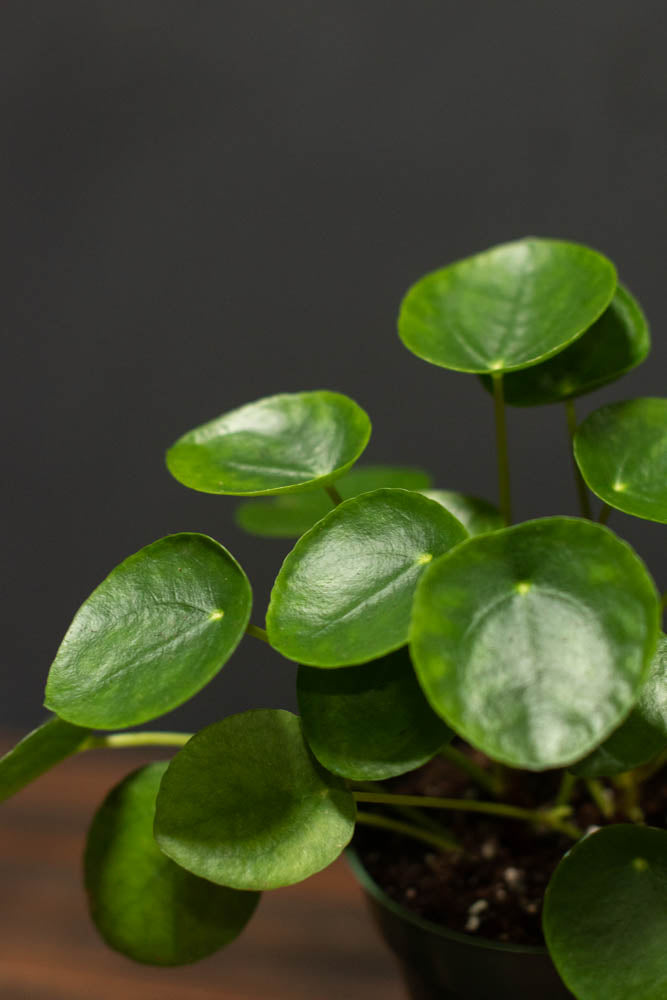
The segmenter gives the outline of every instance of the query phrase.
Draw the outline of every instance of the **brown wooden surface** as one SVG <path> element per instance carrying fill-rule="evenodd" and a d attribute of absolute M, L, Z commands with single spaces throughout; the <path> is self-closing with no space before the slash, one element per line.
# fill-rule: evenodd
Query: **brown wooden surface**
<path fill-rule="evenodd" d="M 148 752 L 96 751 L 68 760 L 0 807 L 0 864 L 2 868 L 2 901 L 0 905 L 0 999 L 5 1000 L 230 1000 L 280 1000 L 405 1000 L 392 960 L 380 942 L 366 912 L 360 892 L 343 859 L 301 885 L 265 894 L 250 925 L 239 939 L 220 954 L 189 967 L 163 970 L 138 965 L 110 951 L 99 939 L 88 917 L 80 870 L 85 831 L 95 809 L 111 786 L 129 771 L 158 755 Z M 2 751 L 10 742 L 5 738 L 0 743 Z"/>

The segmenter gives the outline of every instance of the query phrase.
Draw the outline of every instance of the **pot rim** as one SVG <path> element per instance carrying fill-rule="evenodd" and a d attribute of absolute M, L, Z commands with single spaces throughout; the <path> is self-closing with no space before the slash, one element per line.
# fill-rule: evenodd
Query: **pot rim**
<path fill-rule="evenodd" d="M 388 896 L 372 878 L 363 865 L 357 851 L 352 845 L 348 845 L 345 850 L 346 860 L 363 889 L 385 908 L 403 920 L 421 929 L 441 937 L 469 946 L 512 953 L 527 954 L 544 957 L 550 954 L 545 946 L 515 944 L 491 940 L 483 937 L 476 937 L 458 932 L 424 918 L 402 906 Z"/>

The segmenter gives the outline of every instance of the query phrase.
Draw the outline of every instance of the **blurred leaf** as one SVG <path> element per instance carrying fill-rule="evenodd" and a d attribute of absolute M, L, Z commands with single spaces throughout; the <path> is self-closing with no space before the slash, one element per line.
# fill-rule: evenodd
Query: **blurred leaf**
<path fill-rule="evenodd" d="M 330 512 L 332 508 L 331 500 L 325 495 L 322 489 L 318 488 L 307 493 L 289 493 L 270 498 L 244 501 L 236 509 L 235 515 L 238 525 L 249 533 L 267 537 L 286 538 L 299 537 Z M 430 485 L 430 475 L 418 469 L 381 466 L 354 467 L 336 482 L 336 487 L 343 500 L 384 487 L 405 489 L 417 491 Z"/>
<path fill-rule="evenodd" d="M 160 848 L 182 867 L 215 883 L 239 889 L 271 889 L 298 882 L 333 863 L 352 837 L 356 813 L 355 801 L 342 780 L 323 769 L 312 755 L 303 736 L 299 718 L 282 710 L 255 710 L 226 718 L 196 734 L 173 759 L 163 779 L 157 803 L 155 831 Z"/>
<path fill-rule="evenodd" d="M 348 779 L 379 781 L 414 769 L 429 761 L 452 737 L 452 732 L 430 707 L 417 682 L 407 649 L 403 648 L 376 661 L 339 670 L 326 670 L 301 666 L 297 675 L 297 693 L 304 731 L 311 749 L 322 765 L 332 772 Z"/>
<path fill-rule="evenodd" d="M 486 500 L 449 490 L 435 489 L 422 489 L 421 494 L 439 503 L 461 522 L 470 535 L 475 535 L 484 533 L 504 527 L 504 522 L 502 516 L 497 508 Z"/>
<path fill-rule="evenodd" d="M 658 829 L 628 825 L 614 825 L 601 829 L 580 841 L 561 861 L 550 881 L 545 898 L 543 920 L 546 942 L 559 974 L 578 1000 L 663 1000 L 667 995 L 667 964 L 665 960 L 665 942 L 667 938 L 667 832 Z"/>
<path fill-rule="evenodd" d="M 611 507 L 634 516 L 667 524 L 667 398 L 640 398 L 630 401 L 613 403 L 595 411 L 577 429 L 574 441 L 575 457 L 585 481 L 592 491 Z"/>
<path fill-rule="evenodd" d="M 0 759 L 0 801 L 7 799 L 34 780 L 78 750 L 90 735 L 90 730 L 76 726 L 54 716 L 25 736 L 22 740 Z"/>
<path fill-rule="evenodd" d="M 85 856 L 85 879 L 92 918 L 102 936 L 112 948 L 139 962 L 168 966 L 194 962 L 220 949 L 236 938 L 251 917 L 259 900 L 259 894 L 220 887 L 193 875 L 171 861 L 158 847 L 153 836 L 156 795 L 168 763 L 158 762 L 136 771 L 114 788 L 95 815 L 89 832 Z"/>

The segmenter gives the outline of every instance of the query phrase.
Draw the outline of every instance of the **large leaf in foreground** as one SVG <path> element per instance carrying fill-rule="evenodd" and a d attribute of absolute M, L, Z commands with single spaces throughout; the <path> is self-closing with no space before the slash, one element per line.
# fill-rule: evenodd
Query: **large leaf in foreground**
<path fill-rule="evenodd" d="M 266 495 L 326 485 L 349 469 L 364 451 L 370 437 L 371 425 L 367 414 L 353 400 L 341 394 L 324 390 L 280 395 L 264 398 L 227 413 L 186 433 L 167 452 L 167 466 L 172 475 L 186 486 L 206 493 L 240 495 Z"/>
<path fill-rule="evenodd" d="M 313 757 L 303 737 L 300 720 L 289 712 L 277 710 L 255 710 L 227 718 L 197 733 L 173 759 L 164 778 L 158 798 L 155 831 L 161 849 L 184 868 L 211 881 L 239 889 L 271 889 L 301 881 L 332 863 L 352 837 L 356 813 L 355 801 L 342 780 L 324 770 Z"/>
<path fill-rule="evenodd" d="M 164 537 L 123 561 L 90 596 L 76 614 L 51 667 L 46 688 L 46 706 L 72 723 L 107 730 L 135 725 L 159 716 L 188 700 L 214 676 L 235 650 L 248 622 L 252 599 L 250 586 L 242 569 L 229 553 L 215 541 L 201 534 L 185 533 Z"/>
<path fill-rule="evenodd" d="M 580 758 L 609 735 L 629 711 L 647 674 L 658 635 L 659 605 L 656 589 L 644 566 L 633 550 L 605 527 L 582 520 L 556 516 L 469 539 L 428 568 L 416 591 L 410 647 L 418 678 L 434 709 L 463 737 L 491 757 L 517 767 L 539 770 L 565 765 Z"/>
<path fill-rule="evenodd" d="M 610 506 L 634 516 L 667 524 L 667 398 L 652 398 L 648 397 L 610 404 L 592 413 L 577 429 L 574 441 L 575 457 L 585 481 L 593 492 Z"/>
<path fill-rule="evenodd" d="M 417 682 L 407 649 L 403 648 L 374 662 L 339 670 L 323 670 L 301 665 L 297 675 L 297 695 L 305 734 L 311 749 L 322 765 L 334 773 L 353 780 L 382 780 L 415 769 L 428 761 L 453 735 L 442 719 L 433 712 Z"/>
<path fill-rule="evenodd" d="M 630 825 L 616 825 L 604 828 L 583 839 L 564 857 L 553 875 L 546 892 L 543 919 L 546 942 L 559 974 L 578 1000 L 663 1000 L 667 995 L 667 963 L 664 958 L 667 938 L 667 831 Z"/>
<path fill-rule="evenodd" d="M 667 746 L 667 637 L 662 634 L 652 661 L 648 677 L 640 690 L 637 702 L 626 720 L 606 741 L 591 754 L 572 768 L 575 774 L 588 778 L 612 775 L 627 771 L 647 762 Z"/>
<path fill-rule="evenodd" d="M 156 796 L 167 762 L 153 763 L 130 775 L 112 790 L 94 817 L 89 833 L 85 855 L 85 879 L 91 915 L 100 933 L 112 948 L 139 962 L 166 966 L 194 962 L 227 945 L 240 933 L 252 915 L 260 894 L 221 887 L 193 875 L 177 865 L 158 848 L 153 835 Z"/>
<path fill-rule="evenodd" d="M 359 664 L 379 657 L 407 643 L 413 591 L 428 562 L 467 537 L 463 526 L 441 506 L 417 493 L 389 489 L 375 491 L 344 502 L 303 536 L 285 560 L 273 588 L 266 621 L 270 643 L 286 657 L 311 666 L 330 667 Z"/>
<path fill-rule="evenodd" d="M 90 734 L 90 730 L 69 723 L 56 717 L 52 717 L 26 736 L 0 759 L 0 801 L 10 797 L 54 766 L 81 748 Z"/>
<path fill-rule="evenodd" d="M 499 529 L 504 526 L 504 521 L 500 512 L 494 505 L 483 499 L 450 490 L 438 489 L 425 489 L 419 491 L 425 496 L 440 504 L 458 519 L 470 535 L 475 535 Z"/>
<path fill-rule="evenodd" d="M 616 285 L 614 264 L 598 253 L 582 245 L 556 240 L 527 238 L 498 246 L 426 275 L 409 290 L 402 303 L 398 323 L 399 334 L 405 346 L 422 359 L 446 368 L 473 373 L 500 373 L 521 369 L 547 359 L 563 349 L 592 325 L 611 301 Z"/>
<path fill-rule="evenodd" d="M 238 506 L 235 513 L 237 523 L 247 532 L 265 537 L 286 538 L 296 538 L 301 536 L 332 510 L 331 501 L 320 488 L 304 493 L 288 493 L 265 499 L 253 499 L 245 501 Z M 379 466 L 354 467 L 336 482 L 336 488 L 342 499 L 349 499 L 360 494 L 382 488 L 398 488 L 418 491 L 430 486 L 430 476 L 421 470 L 414 468 Z"/>
<path fill-rule="evenodd" d="M 650 348 L 650 336 L 647 321 L 638 303 L 624 287 L 618 286 L 613 299 L 599 319 L 580 337 L 564 350 L 547 361 L 508 375 L 504 380 L 503 387 L 505 402 L 517 406 L 530 406 L 555 403 L 576 397 L 592 391 L 618 378 L 641 363 L 646 357 Z M 483 375 L 482 380 L 486 388 L 492 392 L 491 378 Z"/>

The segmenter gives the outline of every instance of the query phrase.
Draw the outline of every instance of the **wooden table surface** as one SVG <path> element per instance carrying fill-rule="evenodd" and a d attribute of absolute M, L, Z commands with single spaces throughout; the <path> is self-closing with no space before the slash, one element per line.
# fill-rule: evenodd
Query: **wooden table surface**
<path fill-rule="evenodd" d="M 88 917 L 80 870 L 85 833 L 93 813 L 109 789 L 128 772 L 160 754 L 123 751 L 93 751 L 68 760 L 0 807 L 0 863 L 2 875 L 2 901 L 0 905 L 0 999 L 5 1000 L 237 1000 L 395 1000 L 405 1000 L 392 959 L 377 937 L 356 884 L 342 858 L 324 872 L 299 885 L 265 894 L 252 920 L 240 938 L 223 952 L 189 967 L 162 969 L 138 965 L 109 950 L 100 940 Z M 2 738 L 0 749 L 4 752 L 10 741 Z"/>

